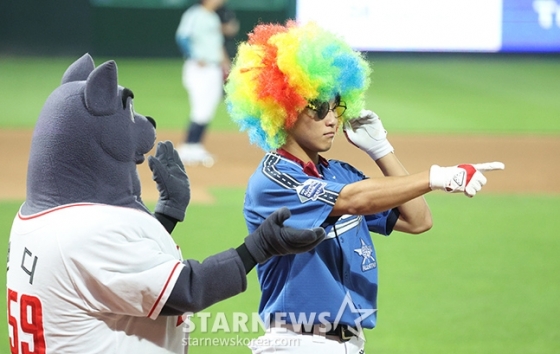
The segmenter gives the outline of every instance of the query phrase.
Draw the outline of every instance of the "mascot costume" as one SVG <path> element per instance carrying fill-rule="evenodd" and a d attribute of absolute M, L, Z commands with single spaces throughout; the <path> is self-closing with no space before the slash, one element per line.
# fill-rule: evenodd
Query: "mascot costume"
<path fill-rule="evenodd" d="M 11 228 L 7 280 L 7 306 L 11 353 L 184 353 L 186 349 L 184 315 L 195 312 L 246 290 L 246 274 L 258 263 L 262 263 L 272 256 L 309 251 L 325 238 L 324 229 L 299 230 L 282 225 L 291 214 L 287 208 L 278 209 L 254 232 L 248 235 L 240 246 L 214 255 L 201 262 L 184 260 L 170 234 L 177 222 L 182 221 L 190 198 L 189 180 L 176 151 L 170 142 L 159 142 L 154 155 L 147 158 L 160 195 L 153 215 L 140 199 L 141 186 L 136 167 L 153 147 L 156 139 L 155 120 L 134 112 L 132 91 L 118 84 L 116 62 L 108 61 L 97 67 L 88 53 L 68 67 L 59 86 L 48 97 L 36 123 L 29 156 L 26 199 L 15 218 Z"/>

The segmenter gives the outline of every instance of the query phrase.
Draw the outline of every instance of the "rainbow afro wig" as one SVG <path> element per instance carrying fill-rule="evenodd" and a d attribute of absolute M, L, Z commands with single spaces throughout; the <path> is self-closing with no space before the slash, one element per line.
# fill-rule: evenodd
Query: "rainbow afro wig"
<path fill-rule="evenodd" d="M 358 116 L 364 105 L 364 94 L 369 85 L 370 68 L 360 52 L 355 51 L 340 37 L 321 28 L 313 22 L 301 25 L 289 20 L 285 26 L 277 24 L 258 24 L 248 36 L 248 41 L 240 44 L 225 86 L 227 108 L 232 120 L 238 124 L 241 131 L 247 131 L 251 143 L 259 145 L 265 151 L 275 150 L 286 142 L 286 130 L 293 126 L 299 115 L 312 100 L 330 101 L 338 95 L 347 106 L 341 121 Z"/>

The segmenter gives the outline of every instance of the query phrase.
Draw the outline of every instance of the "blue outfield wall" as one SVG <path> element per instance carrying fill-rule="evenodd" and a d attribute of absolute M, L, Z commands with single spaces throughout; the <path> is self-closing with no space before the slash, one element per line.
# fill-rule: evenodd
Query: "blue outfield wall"
<path fill-rule="evenodd" d="M 535 52 L 560 52 L 560 0 L 503 0 L 502 41 L 502 51 L 507 52 L 522 52 L 526 51 Z"/>

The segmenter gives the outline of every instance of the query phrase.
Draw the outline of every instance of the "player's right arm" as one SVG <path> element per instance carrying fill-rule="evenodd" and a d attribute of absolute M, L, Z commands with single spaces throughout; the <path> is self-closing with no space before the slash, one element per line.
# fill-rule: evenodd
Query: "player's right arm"
<path fill-rule="evenodd" d="M 392 209 L 421 196 L 430 191 L 428 170 L 420 173 L 404 176 L 392 176 L 367 179 L 349 184 L 342 189 L 332 210 L 330 216 L 338 216 L 346 214 L 357 215 L 368 215 Z"/>

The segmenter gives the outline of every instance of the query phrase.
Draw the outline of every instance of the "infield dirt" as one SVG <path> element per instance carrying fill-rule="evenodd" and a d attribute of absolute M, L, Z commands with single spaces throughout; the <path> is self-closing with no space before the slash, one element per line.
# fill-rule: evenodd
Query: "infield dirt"
<path fill-rule="evenodd" d="M 557 179 L 560 174 L 560 136 L 454 136 L 398 135 L 394 134 L 389 137 L 397 155 L 409 173 L 421 172 L 433 164 L 449 166 L 461 163 L 475 163 L 497 161 L 505 163 L 505 171 L 487 172 L 488 182 L 482 192 L 489 193 L 560 194 L 560 184 Z M 265 153 L 255 145 L 250 145 L 246 133 L 216 132 L 210 131 L 206 139 L 206 147 L 216 158 L 216 164 L 210 168 L 200 166 L 187 168 L 187 173 L 190 178 L 192 201 L 200 203 L 212 203 L 215 197 L 208 191 L 215 187 L 232 187 L 245 188 L 248 179 Z M 0 200 L 25 200 L 25 190 L 27 163 L 32 134 L 31 130 L 0 130 L 0 151 L 2 151 L 2 170 L 0 174 Z M 348 162 L 369 176 L 381 176 L 380 172 L 366 154 L 347 142 L 343 134 L 338 134 L 331 150 L 323 155 L 327 158 L 341 159 Z M 142 196 L 145 201 L 153 201 L 157 199 L 157 191 L 148 166 L 146 162 L 139 167 L 142 184 Z M 181 141 L 182 132 L 163 131 L 158 133 L 158 141 L 169 140 L 176 144 Z"/>

